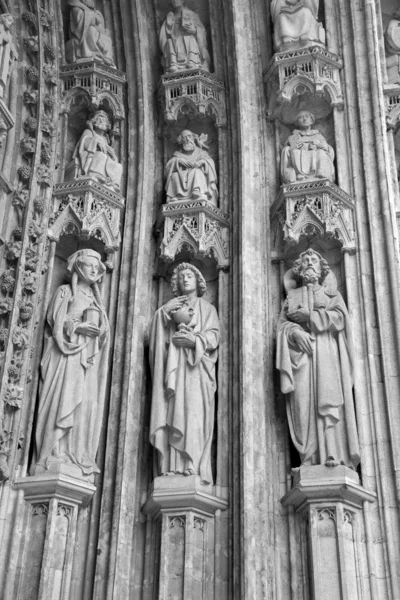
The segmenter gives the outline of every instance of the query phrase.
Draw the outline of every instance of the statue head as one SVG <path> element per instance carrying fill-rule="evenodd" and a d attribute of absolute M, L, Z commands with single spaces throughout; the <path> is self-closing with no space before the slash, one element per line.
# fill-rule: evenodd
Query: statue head
<path fill-rule="evenodd" d="M 322 282 L 330 272 L 330 268 L 326 260 L 316 251 L 312 249 L 308 249 L 301 253 L 299 257 L 294 263 L 292 270 L 292 275 L 297 282 L 302 284 Z"/>
<path fill-rule="evenodd" d="M 174 269 L 173 274 L 171 280 L 171 287 L 173 292 L 176 296 L 188 294 L 191 290 L 188 289 L 188 286 L 192 283 L 184 283 L 184 278 L 185 272 L 189 271 L 193 274 L 196 279 L 197 292 L 197 296 L 203 296 L 207 288 L 205 280 L 201 273 L 195 266 L 188 263 L 181 263 Z"/>
<path fill-rule="evenodd" d="M 178 144 L 182 147 L 183 150 L 188 152 L 196 149 L 196 136 L 192 131 L 188 130 L 183 130 L 177 139 Z"/>
<path fill-rule="evenodd" d="M 1 22 L 7 30 L 11 30 L 14 24 L 14 20 L 13 16 L 9 13 L 5 13 L 1 15 L 0 14 L 0 18 Z"/>
<path fill-rule="evenodd" d="M 84 249 L 76 252 L 68 258 L 67 273 L 75 281 L 83 280 L 92 285 L 94 284 L 102 277 L 106 270 L 105 266 L 101 260 L 101 255 L 97 252 L 91 249 Z"/>
<path fill-rule="evenodd" d="M 111 128 L 111 123 L 108 114 L 103 110 L 99 110 L 95 112 L 92 118 L 87 121 L 89 128 L 96 128 L 105 131 L 109 131 Z"/>
<path fill-rule="evenodd" d="M 185 4 L 186 4 L 186 0 L 171 0 L 171 4 L 173 8 L 179 8 Z"/>
<path fill-rule="evenodd" d="M 296 116 L 295 123 L 298 127 L 302 128 L 306 128 L 314 124 L 315 122 L 315 118 L 312 112 L 311 112 L 307 110 L 303 110 L 298 112 Z"/>

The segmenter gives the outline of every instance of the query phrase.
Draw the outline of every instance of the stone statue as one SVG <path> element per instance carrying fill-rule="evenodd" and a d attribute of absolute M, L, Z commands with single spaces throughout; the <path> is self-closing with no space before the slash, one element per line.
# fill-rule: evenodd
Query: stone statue
<path fill-rule="evenodd" d="M 176 141 L 181 146 L 181 150 L 175 151 L 174 155 L 168 162 L 166 168 L 166 185 L 167 203 L 183 200 L 207 200 L 216 205 L 218 197 L 217 178 L 215 164 L 209 153 L 205 150 L 206 146 L 207 136 L 203 135 L 198 136 L 189 130 L 183 130 Z"/>
<path fill-rule="evenodd" d="M 207 48 L 207 40 L 206 31 L 200 19 L 196 13 L 185 7 L 186 0 L 171 0 L 173 11 L 169 12 L 166 19 L 161 28 L 160 35 L 160 45 L 163 56 L 163 62 L 166 73 L 172 73 L 183 70 L 203 68 L 206 72 L 210 70 L 210 57 Z"/>
<path fill-rule="evenodd" d="M 352 339 L 349 315 L 342 297 L 336 288 L 336 281 L 327 263 L 318 252 L 310 249 L 302 253 L 292 269 L 286 274 L 285 281 L 288 294 L 281 313 L 277 334 L 277 366 L 281 375 L 281 391 L 287 395 L 287 413 L 292 440 L 300 455 L 302 465 L 318 465 L 335 466 L 340 464 L 355 469 L 359 462 L 359 449 L 352 389 L 353 385 L 352 374 Z"/>
<path fill-rule="evenodd" d="M 66 45 L 66 59 L 68 63 L 73 63 L 87 60 L 92 58 L 96 58 L 108 66 L 116 67 L 115 66 L 112 56 L 112 42 L 109 33 L 105 28 L 104 18 L 101 12 L 96 9 L 94 0 L 67 0 L 70 7 L 70 39 Z"/>
<path fill-rule="evenodd" d="M 281 52 L 294 50 L 317 44 L 321 45 L 325 45 L 325 31 L 321 23 L 317 21 L 318 16 L 319 0 L 272 0 L 271 5 L 271 15 L 274 26 L 274 46 L 276 51 Z"/>
<path fill-rule="evenodd" d="M 386 64 L 389 83 L 400 84 L 400 9 L 397 9 L 393 15 L 389 23 L 385 33 L 385 40 L 387 53 L 386 58 Z"/>
<path fill-rule="evenodd" d="M 111 128 L 111 124 L 108 116 L 106 112 L 99 109 L 87 123 L 87 128 L 83 133 L 74 151 L 73 156 L 75 163 L 75 179 L 86 177 L 91 177 L 101 183 L 119 192 L 122 173 L 122 165 L 118 162 L 116 154 L 110 144 L 110 140 L 107 133 Z"/>
<path fill-rule="evenodd" d="M 220 336 L 218 315 L 215 308 L 201 297 L 206 290 L 206 283 L 200 271 L 191 264 L 181 263 L 173 272 L 171 284 L 176 297 L 168 302 L 156 312 L 151 325 L 150 346 L 150 358 L 152 373 L 152 401 L 150 431 L 150 442 L 158 450 L 158 475 L 182 474 L 186 475 L 199 474 L 203 484 L 212 483 L 211 460 L 211 450 L 214 420 L 214 399 L 216 388 L 215 367 Z"/>
<path fill-rule="evenodd" d="M 68 260 L 67 273 L 71 278 L 70 284 L 60 286 L 56 291 L 49 305 L 40 373 L 39 406 L 36 429 L 36 447 L 37 461 L 33 472 L 56 469 L 62 464 L 75 465 L 85 476 L 100 472 L 94 461 L 98 446 L 103 414 L 108 366 L 109 342 L 109 324 L 97 283 L 105 271 L 100 254 L 87 248 L 74 253 Z"/>
<path fill-rule="evenodd" d="M 314 116 L 310 111 L 303 110 L 298 113 L 295 122 L 299 129 L 294 129 L 293 133 L 288 138 L 282 151 L 281 162 L 281 175 L 283 183 L 294 183 L 300 181 L 322 179 L 334 180 L 335 174 L 333 161 L 334 157 L 334 150 L 327 142 L 323 135 L 316 129 L 312 129 L 312 125 L 316 122 Z"/>
<path fill-rule="evenodd" d="M 2 99 L 7 84 L 11 66 L 13 61 L 16 59 L 17 55 L 16 49 L 13 43 L 13 35 L 12 31 L 14 23 L 14 17 L 9 13 L 0 14 L 0 96 Z"/>

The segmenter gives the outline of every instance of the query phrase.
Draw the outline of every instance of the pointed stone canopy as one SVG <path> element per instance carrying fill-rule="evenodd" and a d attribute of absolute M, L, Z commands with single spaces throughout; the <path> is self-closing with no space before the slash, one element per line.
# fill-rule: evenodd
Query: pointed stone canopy
<path fill-rule="evenodd" d="M 300 236 L 317 235 L 322 238 L 336 238 L 340 243 L 344 252 L 354 254 L 356 250 L 353 213 L 354 207 L 354 201 L 349 195 L 333 183 L 325 179 L 292 184 L 283 185 L 279 194 L 271 209 L 271 220 L 275 227 L 281 230 L 283 242 L 293 245 L 299 243 Z"/>
<path fill-rule="evenodd" d="M 228 241 L 229 229 L 229 218 L 227 214 L 206 200 L 191 200 L 180 202 L 173 202 L 162 206 L 161 220 L 164 220 L 163 235 L 161 243 L 161 258 L 172 263 L 176 256 L 183 248 L 188 248 L 198 259 L 207 256 L 214 256 L 219 268 L 227 268 L 229 264 L 229 245 Z M 161 222 L 158 229 L 162 230 Z"/>

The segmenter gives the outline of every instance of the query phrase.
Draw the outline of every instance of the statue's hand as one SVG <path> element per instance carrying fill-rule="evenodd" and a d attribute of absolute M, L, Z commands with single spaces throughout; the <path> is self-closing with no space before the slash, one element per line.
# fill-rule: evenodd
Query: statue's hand
<path fill-rule="evenodd" d="M 178 310 L 187 303 L 188 299 L 186 295 L 184 296 L 177 297 L 172 299 L 163 306 L 164 311 L 166 312 L 168 316 L 171 316 L 171 313 Z"/>
<path fill-rule="evenodd" d="M 196 29 L 193 25 L 189 24 L 184 24 L 183 26 L 183 30 L 188 34 L 195 35 L 196 33 Z"/>
<path fill-rule="evenodd" d="M 293 337 L 294 341 L 298 347 L 301 352 L 306 353 L 310 355 L 313 353 L 314 349 L 312 343 L 314 340 L 313 336 L 301 329 L 296 329 L 293 333 Z"/>
<path fill-rule="evenodd" d="M 88 322 L 84 322 L 76 327 L 75 329 L 75 333 L 91 337 L 96 337 L 100 335 L 100 330 L 97 326 L 92 323 Z"/>
<path fill-rule="evenodd" d="M 176 347 L 193 348 L 195 347 L 195 336 L 189 331 L 180 331 L 176 333 L 172 336 L 172 341 Z"/>
<path fill-rule="evenodd" d="M 111 146 L 107 146 L 107 152 L 112 159 L 116 161 L 117 159 L 116 154 L 112 147 Z"/>
<path fill-rule="evenodd" d="M 302 304 L 300 304 L 299 308 L 295 310 L 292 311 L 288 311 L 287 316 L 287 318 L 293 322 L 298 323 L 308 322 L 310 317 L 310 311 L 302 306 Z"/>

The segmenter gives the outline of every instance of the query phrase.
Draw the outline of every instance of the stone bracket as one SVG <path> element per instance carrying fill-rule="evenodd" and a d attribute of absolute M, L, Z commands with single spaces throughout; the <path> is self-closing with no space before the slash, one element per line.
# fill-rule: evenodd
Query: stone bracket
<path fill-rule="evenodd" d="M 125 198 L 112 190 L 90 178 L 85 178 L 55 185 L 53 191 L 53 215 L 49 222 L 48 236 L 55 241 L 59 241 L 60 236 L 67 234 L 75 234 L 81 239 L 88 239 L 92 237 L 99 239 L 105 244 L 105 253 L 111 254 L 118 250 L 120 245 L 120 222 L 121 214 L 124 208 Z"/>
<path fill-rule="evenodd" d="M 224 83 L 212 74 L 200 69 L 173 74 L 167 74 L 162 77 L 160 87 L 164 100 L 165 118 L 167 122 L 174 122 L 181 116 L 192 118 L 209 116 L 213 117 L 218 127 L 222 126 L 226 124 L 226 112 L 225 89 Z"/>
<path fill-rule="evenodd" d="M 290 184 L 283 185 L 277 198 L 271 208 L 271 220 L 275 228 L 282 232 L 277 237 L 282 237 L 284 243 L 291 245 L 299 244 L 300 236 L 318 235 L 322 238 L 336 239 L 341 243 L 343 251 L 354 255 L 356 248 L 354 225 L 354 200 L 345 192 L 327 179 Z"/>
<path fill-rule="evenodd" d="M 275 54 L 268 68 L 265 78 L 265 82 L 269 91 L 268 96 L 270 100 L 269 109 L 269 115 L 270 119 L 280 118 L 283 105 L 292 101 L 293 97 L 302 94 L 323 95 L 327 94 L 333 107 L 343 108 L 344 102 L 339 73 L 343 65 L 341 58 L 320 46 L 312 46 L 307 48 Z"/>
<path fill-rule="evenodd" d="M 88 505 L 96 489 L 93 483 L 85 480 L 62 473 L 56 473 L 50 472 L 24 478 L 16 479 L 14 483 L 14 488 L 23 490 L 25 499 L 30 502 L 41 502 L 48 501 L 55 498 L 60 502 L 75 505 L 80 505 L 84 506 Z"/>
<path fill-rule="evenodd" d="M 227 214 L 206 200 L 189 200 L 173 202 L 163 205 L 158 227 L 161 231 L 163 222 L 163 236 L 161 244 L 161 256 L 164 260 L 172 262 L 180 251 L 185 248 L 200 259 L 206 256 L 214 256 L 219 268 L 227 268 L 229 264 L 229 218 Z"/>

